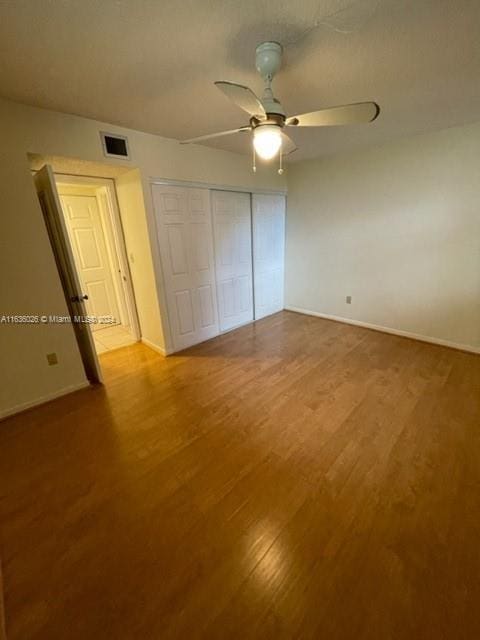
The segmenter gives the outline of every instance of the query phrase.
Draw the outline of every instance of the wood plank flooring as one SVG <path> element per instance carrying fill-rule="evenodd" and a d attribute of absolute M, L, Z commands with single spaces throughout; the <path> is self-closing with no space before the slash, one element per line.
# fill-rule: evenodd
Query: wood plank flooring
<path fill-rule="evenodd" d="M 284 311 L 166 359 L 140 344 L 101 355 L 106 387 L 81 391 L 0 423 L 0 515 L 8 640 L 206 639 L 469 640 L 480 638 L 480 357 L 351 326 Z"/>

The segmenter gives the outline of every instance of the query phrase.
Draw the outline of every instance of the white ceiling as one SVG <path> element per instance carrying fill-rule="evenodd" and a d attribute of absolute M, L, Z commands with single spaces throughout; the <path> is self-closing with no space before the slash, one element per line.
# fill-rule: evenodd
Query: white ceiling
<path fill-rule="evenodd" d="M 179 139 L 244 125 L 248 119 L 214 87 L 213 81 L 224 78 L 249 85 L 259 93 L 262 83 L 254 68 L 254 46 L 265 39 L 276 39 L 285 45 L 284 67 L 275 80 L 274 90 L 290 114 L 351 102 L 375 100 L 383 107 L 379 119 L 371 125 L 292 132 L 300 150 L 291 156 L 293 161 L 378 143 L 421 132 L 480 120 L 480 0 L 256 0 L 18 0 L 0 2 L 0 95 L 29 104 L 75 114 Z M 209 144 L 234 151 L 250 152 L 248 137 L 241 134 Z"/>

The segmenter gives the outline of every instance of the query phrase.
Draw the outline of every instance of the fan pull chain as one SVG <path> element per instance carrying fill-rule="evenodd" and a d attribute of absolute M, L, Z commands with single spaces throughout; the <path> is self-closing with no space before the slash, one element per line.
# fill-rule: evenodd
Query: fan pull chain
<path fill-rule="evenodd" d="M 279 159 L 279 165 L 278 174 L 281 175 L 282 175 L 284 171 L 283 166 L 283 155 L 282 148 L 280 148 Z"/>
<path fill-rule="evenodd" d="M 253 164 L 252 168 L 254 173 L 256 173 L 256 156 L 255 147 L 256 146 L 252 145 L 253 151 Z"/>

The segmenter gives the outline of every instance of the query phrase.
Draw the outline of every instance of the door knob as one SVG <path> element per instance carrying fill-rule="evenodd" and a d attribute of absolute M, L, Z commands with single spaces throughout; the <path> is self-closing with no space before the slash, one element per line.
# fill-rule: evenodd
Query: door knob
<path fill-rule="evenodd" d="M 71 301 L 74 302 L 80 302 L 83 300 L 88 300 L 88 295 L 84 294 L 80 296 L 76 295 L 71 297 Z"/>

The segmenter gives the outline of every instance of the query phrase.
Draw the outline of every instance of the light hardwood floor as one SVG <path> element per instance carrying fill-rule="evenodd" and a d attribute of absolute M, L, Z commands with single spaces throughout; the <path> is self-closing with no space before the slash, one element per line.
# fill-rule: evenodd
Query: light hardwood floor
<path fill-rule="evenodd" d="M 196 639 L 473 640 L 480 637 L 480 357 L 372 331 L 285 311 L 166 359 L 140 344 L 102 355 L 106 387 L 81 391 L 0 423 L 1 499 L 1 538 L 8 640 Z"/>

